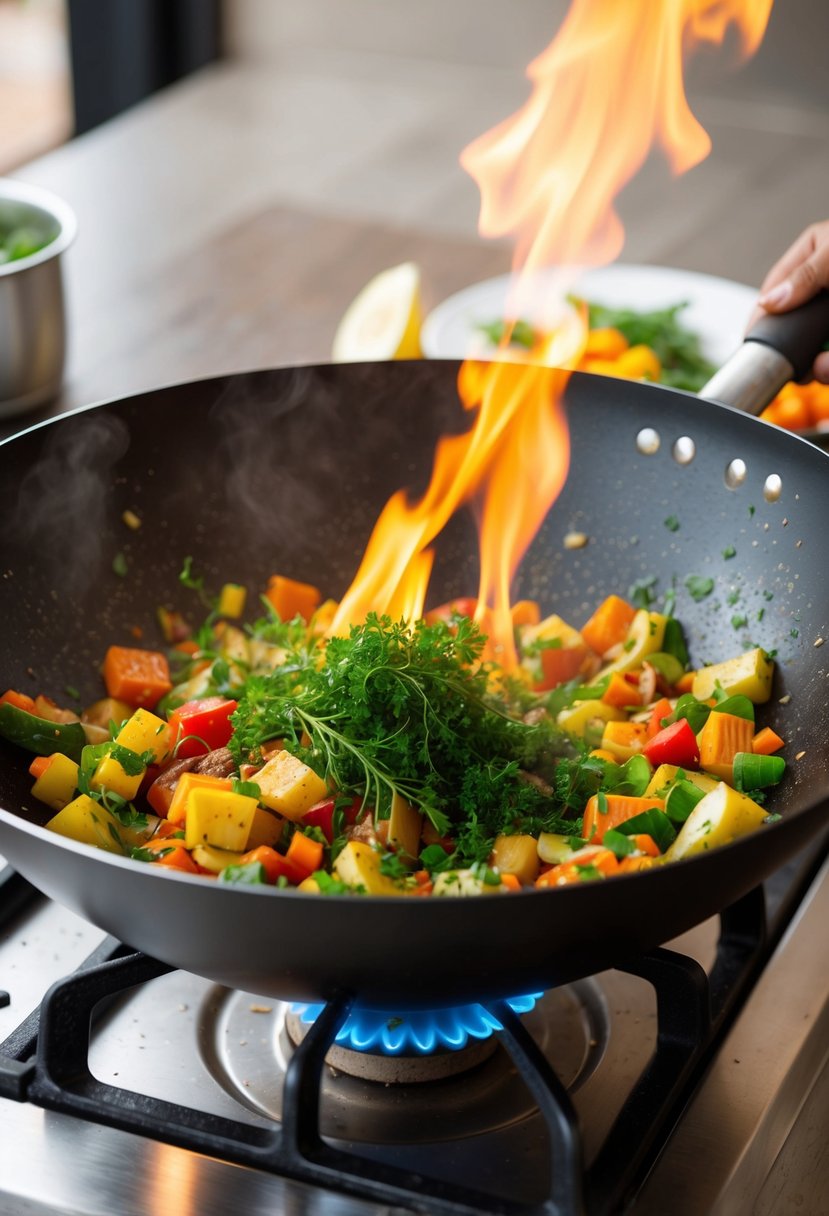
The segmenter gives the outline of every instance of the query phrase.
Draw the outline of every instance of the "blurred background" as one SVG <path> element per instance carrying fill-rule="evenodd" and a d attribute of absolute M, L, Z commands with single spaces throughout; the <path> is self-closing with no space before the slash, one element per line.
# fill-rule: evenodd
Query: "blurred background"
<path fill-rule="evenodd" d="M 335 318 L 370 274 L 409 257 L 423 264 L 426 304 L 508 265 L 507 250 L 483 249 L 476 237 L 478 189 L 457 164 L 463 145 L 512 112 L 529 94 L 524 68 L 550 42 L 567 9 L 560 0 L 265 0 L 0 0 L 0 172 L 56 190 L 79 214 L 79 237 L 68 258 L 70 306 L 75 326 L 68 402 L 145 386 L 149 365 L 124 378 L 125 330 L 153 344 L 153 382 L 271 362 L 327 357 Z M 829 87 L 825 67 L 829 35 L 829 5 L 822 0 L 776 0 L 762 47 L 752 62 L 740 68 L 733 46 L 696 55 L 688 73 L 691 107 L 712 136 L 712 155 L 682 179 L 672 179 L 663 160 L 654 158 L 624 192 L 619 208 L 628 233 L 622 259 L 708 272 L 757 286 L 771 263 L 810 221 L 829 215 Z M 192 280 L 190 294 L 175 293 L 185 265 Z M 296 317 L 285 315 L 290 290 L 298 300 Z M 117 342 L 110 313 L 120 300 Z"/>

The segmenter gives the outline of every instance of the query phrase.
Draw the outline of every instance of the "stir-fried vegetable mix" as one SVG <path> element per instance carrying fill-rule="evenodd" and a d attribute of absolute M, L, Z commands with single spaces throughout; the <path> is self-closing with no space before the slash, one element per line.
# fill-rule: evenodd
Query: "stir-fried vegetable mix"
<path fill-rule="evenodd" d="M 46 826 L 57 833 L 157 867 L 213 877 L 222 882 L 295 888 L 307 892 L 403 896 L 495 894 L 610 878 L 697 854 L 760 828 L 768 819 L 764 793 L 784 775 L 783 741 L 769 726 L 757 731 L 754 707 L 770 697 L 773 662 L 760 648 L 692 672 L 681 625 L 675 618 L 610 595 L 579 629 L 523 600 L 512 610 L 520 664 L 510 675 L 484 657 L 485 635 L 472 619 L 474 601 L 456 601 L 433 611 L 412 627 L 374 614 L 343 637 L 325 636 L 336 606 L 306 584 L 274 576 L 263 599 L 267 615 L 243 628 L 233 622 L 244 612 L 245 589 L 229 583 L 215 600 L 204 625 L 192 632 L 181 614 L 159 609 L 168 653 L 112 645 L 101 666 L 107 695 L 80 714 L 9 689 L 0 700 L 0 735 L 34 753 L 32 795 L 55 812 Z M 186 563 L 181 582 L 205 595 Z"/>
<path fill-rule="evenodd" d="M 699 336 L 683 323 L 682 313 L 687 306 L 687 300 L 662 309 L 646 310 L 610 307 L 594 303 L 587 305 L 589 330 L 583 355 L 577 366 L 578 370 L 626 379 L 645 380 L 697 393 L 713 374 L 715 367 L 704 355 Z M 804 384 L 788 383 L 760 415 L 765 420 L 793 431 L 813 428 L 829 430 L 829 387 L 816 381 Z M 541 354 L 548 336 L 527 320 L 521 319 L 514 322 L 495 321 L 481 323 L 478 328 L 496 348 L 506 337 L 510 345 L 531 355 L 535 350 Z"/>

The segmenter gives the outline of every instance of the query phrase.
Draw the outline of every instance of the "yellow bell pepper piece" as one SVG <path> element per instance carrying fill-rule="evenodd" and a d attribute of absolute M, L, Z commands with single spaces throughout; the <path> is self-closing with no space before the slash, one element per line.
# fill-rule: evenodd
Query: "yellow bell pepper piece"
<path fill-rule="evenodd" d="M 699 700 L 706 701 L 712 696 L 718 683 L 728 695 L 744 695 L 757 705 L 770 700 L 774 663 L 761 648 L 755 648 L 724 662 L 705 667 L 695 673 L 692 689 L 693 695 Z"/>
<path fill-rule="evenodd" d="M 120 834 L 120 826 L 109 811 L 87 795 L 81 794 L 69 803 L 46 824 L 47 828 L 65 837 L 101 848 L 112 853 L 123 854 L 125 850 Z"/>
<path fill-rule="evenodd" d="M 61 753 L 55 753 L 50 757 L 48 766 L 32 787 L 32 796 L 59 812 L 73 799 L 77 786 L 79 767 L 77 763 Z"/>
<path fill-rule="evenodd" d="M 227 583 L 221 589 L 218 601 L 218 612 L 220 616 L 235 618 L 240 617 L 244 611 L 246 600 L 246 588 L 240 585 L 232 583 Z"/>

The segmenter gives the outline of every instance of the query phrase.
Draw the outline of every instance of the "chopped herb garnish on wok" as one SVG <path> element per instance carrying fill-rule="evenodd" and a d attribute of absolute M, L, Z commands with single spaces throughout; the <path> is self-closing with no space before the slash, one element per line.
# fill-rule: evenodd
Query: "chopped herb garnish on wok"
<path fill-rule="evenodd" d="M 773 659 L 760 648 L 693 671 L 682 625 L 657 609 L 656 580 L 639 580 L 631 599 L 609 595 L 580 628 L 523 601 L 514 617 L 515 658 L 504 669 L 493 660 L 486 633 L 453 602 L 410 624 L 373 613 L 339 637 L 331 628 L 337 606 L 309 585 L 274 575 L 263 597 L 267 615 L 240 628 L 244 596 L 209 596 L 187 563 L 180 584 L 210 610 L 206 622 L 191 631 L 184 616 L 165 607 L 158 620 L 169 626 L 170 653 L 112 645 L 102 660 L 107 695 L 80 714 L 10 689 L 0 699 L 0 734 L 34 754 L 32 796 L 51 808 L 50 830 L 166 872 L 179 871 L 235 885 L 295 889 L 320 895 L 447 897 L 496 894 L 608 879 L 695 855 L 771 823 L 764 797 L 784 777 L 783 741 L 770 726 L 757 729 L 754 707 L 770 700 Z M 691 574 L 684 585 L 694 600 L 709 596 L 714 580 Z"/>

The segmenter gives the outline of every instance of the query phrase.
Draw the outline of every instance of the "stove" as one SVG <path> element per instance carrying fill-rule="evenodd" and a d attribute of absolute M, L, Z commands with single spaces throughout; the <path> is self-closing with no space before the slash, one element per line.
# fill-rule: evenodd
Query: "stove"
<path fill-rule="evenodd" d="M 829 1213 L 829 1067 L 829 864 L 824 837 L 737 905 L 674 942 L 630 964 L 547 992 L 463 1008 L 446 1027 L 404 1010 L 367 1013 L 343 999 L 323 1007 L 300 1007 L 219 986 L 137 954 L 38 894 L 8 868 L 0 874 L 0 1214 L 82 1213 L 86 1216 L 210 1216 L 231 1211 L 306 1216 L 369 1216 L 407 1211 L 463 1216 L 484 1212 L 572 1216 L 632 1212 L 638 1216 Z"/>

